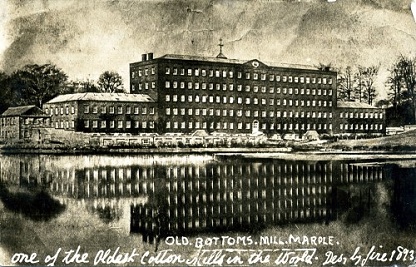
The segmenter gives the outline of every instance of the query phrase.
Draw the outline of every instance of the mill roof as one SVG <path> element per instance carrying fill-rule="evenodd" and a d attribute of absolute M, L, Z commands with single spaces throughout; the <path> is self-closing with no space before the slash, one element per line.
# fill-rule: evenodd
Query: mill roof
<path fill-rule="evenodd" d="M 360 108 L 373 109 L 377 109 L 377 107 L 372 106 L 366 103 L 359 102 L 347 101 L 337 101 L 337 107 L 340 108 Z"/>
<path fill-rule="evenodd" d="M 41 109 L 34 105 L 29 105 L 25 106 L 22 106 L 10 107 L 0 115 L 3 117 L 24 116 L 47 116 Z"/>
<path fill-rule="evenodd" d="M 119 102 L 155 102 L 149 95 L 145 94 L 138 94 L 116 93 L 95 93 L 89 92 L 87 93 L 79 93 L 60 95 L 47 102 L 47 103 L 51 104 L 55 103 L 75 101 L 98 101 Z"/>

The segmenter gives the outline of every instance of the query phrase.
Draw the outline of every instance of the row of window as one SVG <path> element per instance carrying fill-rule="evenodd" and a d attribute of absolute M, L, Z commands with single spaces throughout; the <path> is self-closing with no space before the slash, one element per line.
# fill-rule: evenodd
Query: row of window
<path fill-rule="evenodd" d="M 118 106 L 116 107 L 112 106 L 106 107 L 108 106 L 100 106 L 102 107 L 94 106 L 90 107 L 89 105 L 84 105 L 84 113 L 86 114 L 91 113 L 95 114 L 100 112 L 100 113 L 104 114 L 108 112 L 110 114 L 116 114 L 114 113 L 121 114 L 144 114 L 142 115 L 149 114 L 154 114 L 155 112 L 154 107 L 141 107 L 141 108 L 137 106 L 132 107 L 130 106 Z"/>
<path fill-rule="evenodd" d="M 87 128 L 116 128 L 121 129 L 125 128 L 128 129 L 132 128 L 136 128 L 147 129 L 145 128 L 153 129 L 155 126 L 154 121 L 134 121 L 126 120 L 128 121 L 118 120 L 111 120 L 107 122 L 106 120 L 99 120 L 101 121 L 95 120 L 84 120 L 84 127 Z"/>
<path fill-rule="evenodd" d="M 281 106 L 279 105 L 288 106 L 308 106 L 328 107 L 332 107 L 332 101 L 328 100 L 306 100 L 280 99 L 268 98 L 270 99 L 262 98 L 260 99 L 256 97 L 245 97 L 247 98 L 230 96 L 208 95 L 201 95 L 203 96 L 195 95 L 165 95 L 165 102 L 183 102 L 193 103 L 191 102 L 200 103 L 198 102 L 207 103 L 230 104 L 234 104 L 236 99 L 237 104 L 244 104 L 248 105 L 252 104 L 255 105 L 262 104 L 260 105 Z"/>
<path fill-rule="evenodd" d="M 383 128 L 383 124 L 340 124 L 340 130 L 382 130 Z"/>
<path fill-rule="evenodd" d="M 340 112 L 340 118 L 369 118 L 382 119 L 383 117 L 383 112 Z"/>
<path fill-rule="evenodd" d="M 253 110 L 255 111 L 247 110 L 236 110 L 218 109 L 208 108 L 197 109 L 187 108 L 189 109 L 181 108 L 166 108 L 165 113 L 167 115 L 173 115 L 206 116 L 206 115 L 213 116 L 233 117 L 235 116 L 240 117 L 244 116 L 249 117 L 267 117 L 274 118 L 272 117 L 281 118 L 279 117 L 287 118 L 332 118 L 332 112 L 304 111 L 263 111 Z"/>
<path fill-rule="evenodd" d="M 144 90 L 155 89 L 156 87 L 156 82 L 153 81 L 153 82 L 138 83 L 138 90 L 140 91 Z M 136 89 L 135 85 L 133 83 L 132 85 L 132 91 L 135 91 Z"/>
<path fill-rule="evenodd" d="M 239 122 L 236 123 L 232 122 L 219 122 L 215 123 L 213 122 L 209 123 L 204 121 L 202 122 L 197 121 L 195 122 L 190 121 L 186 122 L 170 121 L 166 123 L 166 129 L 207 129 L 208 123 L 210 129 L 223 130 L 232 130 L 236 129 L 241 130 L 252 130 L 252 123 L 246 122 L 247 123 Z M 271 124 L 261 123 L 261 130 L 332 130 L 332 124 L 318 123 L 302 123 L 304 124 L 296 123 L 269 123 Z"/>
<path fill-rule="evenodd" d="M 45 108 L 45 113 L 51 115 L 62 115 L 66 114 L 67 115 L 71 113 L 71 114 L 75 114 L 75 107 L 73 106 L 59 106 L 61 107 L 55 106 L 57 107 L 52 107 L 49 109 L 50 108 Z"/>
<path fill-rule="evenodd" d="M 247 72 L 237 71 L 236 77 L 239 79 L 253 80 L 272 81 L 293 83 L 320 84 L 332 84 L 333 82 L 332 78 L 328 77 L 321 77 L 299 76 L 287 75 L 281 74 L 269 73 Z M 188 69 L 182 68 L 174 68 L 166 67 L 165 74 L 170 75 L 191 76 L 195 76 L 225 78 L 234 78 L 234 70 L 225 70 L 203 69 L 197 68 L 193 69 L 189 68 Z M 131 75 L 134 76 L 134 71 Z M 139 77 L 140 75 L 140 69 L 139 71 Z"/>
<path fill-rule="evenodd" d="M 252 92 L 270 93 L 283 94 L 307 95 L 332 96 L 332 89 L 325 89 L 295 88 L 290 88 L 282 87 L 284 88 L 276 87 L 278 88 L 272 87 L 261 86 L 253 85 L 255 86 L 248 85 L 244 85 L 238 84 L 237 87 L 237 91 Z M 230 83 L 230 84 L 225 83 L 221 84 L 217 83 L 207 83 L 189 82 L 165 81 L 165 88 L 168 89 L 172 88 L 175 89 L 179 88 L 182 89 L 208 90 L 227 91 L 234 91 L 234 84 Z M 141 84 L 139 84 L 140 89 Z"/>
<path fill-rule="evenodd" d="M 19 119 L 18 117 L 4 117 L 2 118 L 1 119 L 1 124 L 2 126 L 13 125 L 17 124 L 17 123 Z"/>
<path fill-rule="evenodd" d="M 149 67 L 151 68 L 138 69 L 137 74 L 140 77 L 145 76 L 154 75 L 156 74 L 155 67 Z M 135 78 L 136 74 L 136 73 L 134 70 L 132 73 L 132 78 Z"/>

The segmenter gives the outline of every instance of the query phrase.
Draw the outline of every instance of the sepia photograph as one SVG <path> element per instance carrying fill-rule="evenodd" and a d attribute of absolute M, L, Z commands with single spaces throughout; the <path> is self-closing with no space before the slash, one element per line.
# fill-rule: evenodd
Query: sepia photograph
<path fill-rule="evenodd" d="M 0 0 L 0 266 L 350 266 L 416 266 L 416 0 Z"/>

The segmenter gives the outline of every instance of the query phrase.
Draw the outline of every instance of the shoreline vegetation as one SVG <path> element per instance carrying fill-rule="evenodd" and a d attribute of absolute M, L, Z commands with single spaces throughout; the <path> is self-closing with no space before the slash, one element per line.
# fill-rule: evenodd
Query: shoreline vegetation
<path fill-rule="evenodd" d="M 386 136 L 368 139 L 330 140 L 306 141 L 296 141 L 288 140 L 268 141 L 261 143 L 249 143 L 234 145 L 219 144 L 197 145 L 182 145 L 156 146 L 120 145 L 112 145 L 102 146 L 95 144 L 66 144 L 58 142 L 39 143 L 35 142 L 13 143 L 0 144 L 0 154 L 102 154 L 125 154 L 174 153 L 216 154 L 219 153 L 313 153 L 325 154 L 350 153 L 370 154 L 375 153 L 390 153 L 399 154 L 416 152 L 416 130 L 415 130 L 391 136 Z"/>

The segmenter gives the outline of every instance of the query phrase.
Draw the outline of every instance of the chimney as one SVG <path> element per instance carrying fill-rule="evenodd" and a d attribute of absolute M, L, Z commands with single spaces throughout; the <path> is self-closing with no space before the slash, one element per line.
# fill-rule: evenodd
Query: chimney
<path fill-rule="evenodd" d="M 146 61 L 147 59 L 147 54 L 142 54 L 142 61 Z"/>
<path fill-rule="evenodd" d="M 148 60 L 153 60 L 153 53 L 148 53 L 148 57 L 147 55 Z"/>

